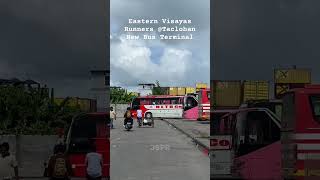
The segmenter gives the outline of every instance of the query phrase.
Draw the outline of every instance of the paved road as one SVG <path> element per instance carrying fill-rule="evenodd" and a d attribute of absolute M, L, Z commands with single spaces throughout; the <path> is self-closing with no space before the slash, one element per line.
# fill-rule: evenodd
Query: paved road
<path fill-rule="evenodd" d="M 209 158 L 200 152 L 191 141 L 191 140 L 181 133 L 171 127 L 166 123 L 160 120 L 155 120 L 155 128 L 151 128 L 147 127 L 141 128 L 134 127 L 133 131 L 125 132 L 122 123 L 122 119 L 118 119 L 115 122 L 115 128 L 111 132 L 111 180 L 168 180 L 172 179 L 177 180 L 208 180 L 210 176 Z"/>
<path fill-rule="evenodd" d="M 170 119 L 164 119 L 170 123 L 174 124 L 177 128 L 179 128 L 185 132 L 208 147 L 210 146 L 210 125 L 208 121 L 200 121 L 202 122 L 192 120 Z"/>

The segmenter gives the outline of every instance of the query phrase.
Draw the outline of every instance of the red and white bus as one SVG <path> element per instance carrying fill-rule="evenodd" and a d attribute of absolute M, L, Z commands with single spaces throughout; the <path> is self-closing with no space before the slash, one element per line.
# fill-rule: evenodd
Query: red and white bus
<path fill-rule="evenodd" d="M 160 118 L 181 118 L 197 120 L 210 120 L 210 89 L 202 89 L 194 94 L 188 94 L 184 96 L 157 95 L 145 96 L 138 97 L 134 99 L 131 104 L 131 112 L 134 118 L 137 116 L 137 110 L 141 108 L 144 117 L 151 118 L 149 117 Z"/>
<path fill-rule="evenodd" d="M 134 99 L 133 100 L 131 104 L 131 110 L 133 117 L 137 116 L 136 110 L 141 109 L 143 113 L 143 117 L 149 118 L 153 117 L 154 118 L 182 118 L 184 109 L 183 106 L 184 96 L 177 96 L 161 95 L 153 96 L 144 96 L 138 97 Z"/>
<path fill-rule="evenodd" d="M 203 89 L 194 94 L 188 94 L 184 96 L 157 95 L 144 96 L 138 97 L 134 99 L 131 104 L 131 110 L 132 114 L 136 119 L 136 110 L 141 109 L 143 113 L 143 117 L 152 118 L 150 117 L 157 118 L 181 118 L 197 120 L 198 119 L 205 120 L 209 120 L 210 114 L 210 89 Z"/>
<path fill-rule="evenodd" d="M 244 108 L 226 115 L 221 118 L 219 131 L 214 133 L 211 137 L 211 178 L 232 178 L 236 177 L 244 179 L 254 180 L 259 179 L 294 179 L 298 180 L 309 179 L 319 179 L 320 175 L 319 171 L 320 167 L 320 85 L 308 85 L 303 88 L 291 89 L 283 98 L 281 121 L 275 113 L 265 108 Z"/>

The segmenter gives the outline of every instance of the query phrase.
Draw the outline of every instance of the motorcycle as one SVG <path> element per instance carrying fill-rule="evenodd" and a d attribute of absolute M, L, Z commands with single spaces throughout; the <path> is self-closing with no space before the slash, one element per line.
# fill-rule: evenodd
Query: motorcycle
<path fill-rule="evenodd" d="M 132 129 L 132 122 L 128 121 L 125 126 L 125 128 L 128 132 L 129 131 Z"/>

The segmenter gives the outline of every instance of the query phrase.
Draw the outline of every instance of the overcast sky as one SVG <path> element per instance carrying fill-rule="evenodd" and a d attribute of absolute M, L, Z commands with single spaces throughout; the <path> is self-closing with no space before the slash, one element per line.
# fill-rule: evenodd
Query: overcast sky
<path fill-rule="evenodd" d="M 116 86 L 128 87 L 131 89 L 139 83 L 154 83 L 157 79 L 162 86 L 195 86 L 195 82 L 204 82 L 209 83 L 210 75 L 210 15 L 209 0 L 115 0 L 111 0 L 111 48 L 110 53 L 111 57 L 110 61 L 111 69 L 111 85 Z M 128 25 L 128 18 L 137 19 L 155 19 L 159 21 L 163 18 L 180 19 L 192 19 L 192 26 L 196 28 L 196 32 L 193 32 L 194 40 L 176 40 L 172 41 L 150 40 L 127 40 L 122 36 L 126 33 L 123 28 Z M 138 26 L 141 27 L 157 27 L 152 25 Z"/>
<path fill-rule="evenodd" d="M 77 96 L 84 97 L 88 96 L 90 69 L 106 69 L 107 63 L 106 52 L 107 46 L 105 34 L 108 24 L 106 14 L 107 14 L 104 2 L 99 0 L 68 0 L 64 1 L 60 0 L 29 0 L 25 1 L 17 0 L 0 0 L 0 20 L 1 24 L 0 33 L 0 78 L 6 78 L 33 79 L 49 86 L 55 88 L 57 96 Z"/>
<path fill-rule="evenodd" d="M 255 80 L 259 79 L 268 80 L 273 80 L 273 68 L 297 66 L 304 68 L 312 68 L 312 73 L 314 82 L 320 82 L 320 19 L 320 0 L 265 0 L 261 1 L 251 0 L 215 0 L 214 9 L 213 8 L 215 29 L 215 58 L 211 65 L 212 74 L 211 79 L 226 79 L 230 80 L 243 79 L 248 79 Z"/>
<path fill-rule="evenodd" d="M 107 66 L 107 38 L 104 33 L 108 25 L 108 19 L 104 1 L 72 0 L 63 1 L 43 0 L 30 0 L 26 1 L 14 0 L 0 0 L 0 78 L 6 78 L 33 79 L 56 89 L 57 96 L 87 96 L 89 85 L 89 70 L 94 69 L 101 69 Z M 209 0 L 111 0 L 111 84 L 129 86 L 135 85 L 139 82 L 153 82 L 158 79 L 163 85 L 193 85 L 198 81 L 209 81 L 209 19 Z M 320 0 L 266 0 L 262 1 L 250 0 L 215 0 L 215 9 L 210 9 L 214 12 L 215 36 L 215 58 L 211 64 L 212 79 L 259 79 L 272 80 L 273 68 L 295 65 L 305 68 L 312 68 L 314 82 L 320 82 L 320 20 Z M 159 19 L 163 17 L 192 19 L 194 26 L 198 28 L 194 40 L 188 42 L 132 41 L 121 40 L 122 29 L 129 17 L 134 18 L 142 17 Z"/>

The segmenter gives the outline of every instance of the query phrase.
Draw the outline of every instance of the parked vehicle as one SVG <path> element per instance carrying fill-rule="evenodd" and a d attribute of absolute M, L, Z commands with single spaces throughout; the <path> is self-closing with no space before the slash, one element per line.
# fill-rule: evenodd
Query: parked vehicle
<path fill-rule="evenodd" d="M 204 120 L 210 120 L 210 89 L 202 89 L 197 92 L 198 94 L 198 116 L 197 120 L 203 121 Z"/>
<path fill-rule="evenodd" d="M 305 179 L 306 177 L 311 178 L 310 176 L 317 176 L 312 178 L 319 179 L 320 173 L 319 174 L 320 165 L 320 85 L 308 85 L 303 88 L 294 89 L 285 94 L 283 101 L 283 111 L 281 125 L 282 123 L 281 141 L 282 139 L 282 165 L 284 178 Z"/>
<path fill-rule="evenodd" d="M 220 125 L 221 119 L 224 115 L 234 112 L 238 111 L 238 109 L 215 109 L 210 112 L 210 135 L 213 135 L 219 132 L 220 128 Z"/>
<path fill-rule="evenodd" d="M 268 109 L 264 108 L 245 108 L 225 115 L 222 117 L 219 130 L 211 136 L 210 144 L 211 150 L 210 155 L 211 161 L 211 178 L 215 179 L 219 178 L 232 179 L 236 178 L 249 180 L 266 179 L 273 179 L 278 180 L 282 179 L 281 177 L 280 128 L 280 121 L 274 113 Z"/>
<path fill-rule="evenodd" d="M 213 178 L 222 177 L 226 178 L 259 179 L 263 178 L 276 179 L 300 179 L 311 178 L 315 179 L 319 178 L 320 156 L 320 85 L 305 85 L 305 87 L 293 89 L 284 94 L 282 101 L 273 101 L 248 104 L 247 107 L 243 106 L 237 111 L 226 114 L 221 119 L 220 128 L 213 133 L 211 141 L 211 165 Z M 279 116 L 274 113 L 277 106 L 281 106 L 282 112 L 280 121 Z M 261 106 L 265 108 L 249 108 Z"/>
<path fill-rule="evenodd" d="M 104 163 L 102 169 L 103 177 L 110 178 L 110 129 L 108 125 L 110 123 L 109 114 L 107 113 L 85 113 L 74 117 L 71 124 L 66 140 L 67 150 L 67 155 L 69 156 L 74 174 L 75 177 L 86 178 L 86 172 L 85 157 L 88 152 L 90 152 L 91 145 L 94 144 L 98 153 L 102 154 Z"/>
<path fill-rule="evenodd" d="M 263 108 L 267 108 L 277 115 L 279 119 L 281 119 L 282 111 L 283 104 L 281 99 L 273 99 L 269 100 L 262 100 L 248 101 L 248 102 L 241 105 L 240 108 L 259 108 L 257 107 Z"/>
<path fill-rule="evenodd" d="M 142 110 L 143 118 L 151 119 L 154 118 L 183 118 L 184 111 L 187 111 L 198 106 L 198 103 L 195 97 L 191 95 L 181 96 L 158 95 L 157 96 L 153 95 L 154 96 L 144 96 L 138 97 L 134 99 L 133 100 L 131 104 L 131 112 L 134 118 L 138 117 L 137 116 L 137 110 L 140 109 Z M 185 103 L 188 102 L 188 104 Z"/>

